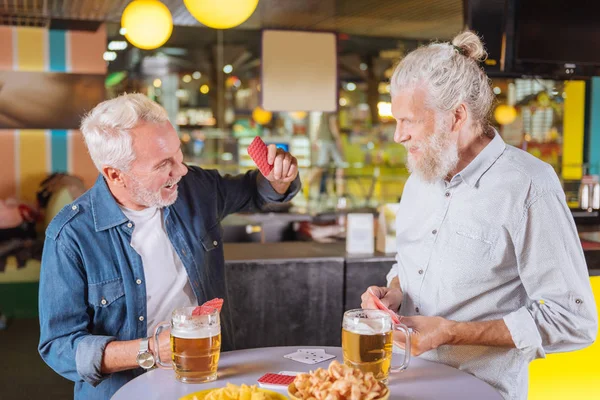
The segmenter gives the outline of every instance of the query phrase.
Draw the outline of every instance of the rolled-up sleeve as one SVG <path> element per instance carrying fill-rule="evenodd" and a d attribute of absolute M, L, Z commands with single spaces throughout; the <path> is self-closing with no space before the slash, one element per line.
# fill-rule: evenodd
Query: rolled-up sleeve
<path fill-rule="evenodd" d="M 257 181 L 258 192 L 261 196 L 264 199 L 268 202 L 288 202 L 292 200 L 295 195 L 300 191 L 301 185 L 299 176 L 293 181 L 285 194 L 281 194 L 275 191 L 268 180 L 261 174 L 258 174 Z"/>
<path fill-rule="evenodd" d="M 95 386 L 108 376 L 101 373 L 101 369 L 102 355 L 107 344 L 116 339 L 110 336 L 89 335 L 82 338 L 77 346 L 76 355 L 76 366 L 79 376 L 85 381 L 93 386 Z"/>
<path fill-rule="evenodd" d="M 505 322 L 517 348 L 525 352 L 532 352 L 537 357 L 544 357 L 547 352 L 560 352 L 581 349 L 593 343 L 597 335 L 598 321 L 596 306 L 590 283 L 589 276 L 580 240 L 571 214 L 564 200 L 564 192 L 546 192 L 535 198 L 526 209 L 514 238 L 514 242 L 519 274 L 528 296 L 529 300 L 527 305 L 504 317 Z"/>
<path fill-rule="evenodd" d="M 39 298 L 40 338 L 38 350 L 42 358 L 51 368 L 64 377 L 75 382 L 84 381 L 95 387 L 109 375 L 101 375 L 101 364 L 105 345 L 116 338 L 113 337 L 91 335 L 88 328 L 90 322 L 86 304 L 87 283 L 80 263 L 74 253 L 53 238 L 47 236 L 45 241 L 40 275 Z"/>

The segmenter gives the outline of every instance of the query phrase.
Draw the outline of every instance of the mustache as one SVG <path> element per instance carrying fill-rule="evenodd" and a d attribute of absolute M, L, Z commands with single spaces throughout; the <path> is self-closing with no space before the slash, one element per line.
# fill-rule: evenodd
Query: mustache
<path fill-rule="evenodd" d="M 421 150 L 422 146 L 417 144 L 411 143 L 402 143 L 404 147 L 405 147 L 407 151 L 416 150 Z"/>
<path fill-rule="evenodd" d="M 179 179 L 174 179 L 167 182 L 163 187 L 173 186 L 174 185 L 180 182 L 181 178 L 177 178 Z"/>

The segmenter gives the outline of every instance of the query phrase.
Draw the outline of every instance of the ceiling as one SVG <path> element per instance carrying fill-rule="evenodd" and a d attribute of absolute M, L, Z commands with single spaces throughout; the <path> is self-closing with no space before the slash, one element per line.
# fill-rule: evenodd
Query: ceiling
<path fill-rule="evenodd" d="M 254 13 L 239 29 L 277 28 L 336 31 L 354 35 L 414 39 L 449 39 L 463 28 L 463 0 L 259 0 L 259 5 Z M 0 0 L 0 25 L 35 26 L 49 26 L 53 20 L 105 21 L 119 22 L 121 13 L 131 0 Z M 202 26 L 189 13 L 181 0 L 161 0 L 171 11 L 175 25 L 184 26 Z"/>

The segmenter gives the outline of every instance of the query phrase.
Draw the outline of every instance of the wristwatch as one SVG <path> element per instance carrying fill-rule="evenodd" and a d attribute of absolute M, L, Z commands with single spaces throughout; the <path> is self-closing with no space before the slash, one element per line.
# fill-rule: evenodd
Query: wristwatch
<path fill-rule="evenodd" d="M 149 349 L 149 345 L 148 344 L 149 338 L 142 338 L 139 351 L 137 355 L 136 360 L 139 366 L 144 369 L 149 370 L 155 366 L 155 357 Z"/>

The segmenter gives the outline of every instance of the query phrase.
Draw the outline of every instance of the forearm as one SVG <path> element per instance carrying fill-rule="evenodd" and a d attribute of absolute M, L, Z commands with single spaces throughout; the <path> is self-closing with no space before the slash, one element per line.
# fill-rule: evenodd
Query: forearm
<path fill-rule="evenodd" d="M 449 328 L 449 342 L 445 344 L 454 345 L 476 345 L 514 348 L 515 346 L 512 337 L 508 328 L 503 320 L 491 320 L 493 321 L 470 322 L 462 322 L 450 321 Z"/>
<path fill-rule="evenodd" d="M 138 365 L 136 359 L 140 346 L 141 339 L 135 339 L 137 340 L 125 341 L 114 341 L 107 344 L 102 359 L 101 370 L 102 374 L 110 374 L 116 372 L 138 368 Z"/>
<path fill-rule="evenodd" d="M 398 275 L 391 280 L 391 281 L 389 285 L 389 288 L 401 290 L 399 291 L 402 293 L 400 284 Z"/>

